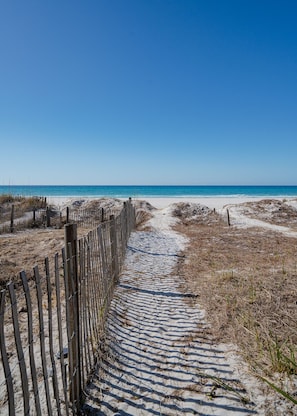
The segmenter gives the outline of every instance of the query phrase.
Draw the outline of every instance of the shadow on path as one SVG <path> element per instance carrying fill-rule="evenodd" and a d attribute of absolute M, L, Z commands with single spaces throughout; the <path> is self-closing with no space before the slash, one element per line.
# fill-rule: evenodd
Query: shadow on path
<path fill-rule="evenodd" d="M 107 324 L 106 350 L 88 387 L 86 402 L 84 408 L 84 415 L 204 415 L 257 415 L 255 405 L 248 400 L 246 392 L 227 359 L 224 349 L 213 344 L 208 334 L 208 326 L 204 319 L 204 313 L 196 307 L 193 307 L 187 299 L 196 296 L 179 292 L 180 278 L 172 275 L 180 248 L 177 235 L 175 245 L 173 235 L 150 232 L 136 232 L 131 236 L 130 245 L 134 247 L 128 253 L 125 270 L 116 289 Z M 171 254 L 157 256 L 155 253 L 167 253 Z"/>

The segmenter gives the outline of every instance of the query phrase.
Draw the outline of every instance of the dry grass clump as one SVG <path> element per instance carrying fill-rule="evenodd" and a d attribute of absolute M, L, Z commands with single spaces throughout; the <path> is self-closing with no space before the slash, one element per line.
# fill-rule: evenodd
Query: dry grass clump
<path fill-rule="evenodd" d="M 296 228 L 297 224 L 297 211 L 295 207 L 290 205 L 290 203 L 285 200 L 282 201 L 273 199 L 265 199 L 260 201 L 254 202 L 250 202 L 239 204 L 238 206 L 242 212 L 252 218 L 258 219 L 277 225 L 286 225 L 289 223 L 291 228 Z M 293 202 L 297 202 L 296 200 L 292 200 Z"/>
<path fill-rule="evenodd" d="M 0 234 L 12 232 L 23 229 L 43 227 L 46 221 L 46 215 L 45 211 L 46 205 L 46 199 L 42 197 L 29 197 L 13 196 L 8 194 L 6 195 L 0 195 Z M 54 217 L 58 214 L 48 207 L 47 216 Z"/>
<path fill-rule="evenodd" d="M 29 228 L 22 232 L 0 235 L 0 289 L 5 286 L 8 282 L 13 281 L 17 283 L 19 280 L 19 272 L 25 270 L 29 281 L 33 275 L 33 266 L 38 265 L 41 272 L 44 270 L 44 264 L 45 257 L 48 257 L 49 261 L 52 268 L 55 254 L 61 250 L 64 245 L 64 229 L 59 229 L 65 222 L 64 217 L 62 223 L 56 215 L 56 211 L 50 209 L 51 220 L 51 228 Z M 70 219 L 75 222 L 79 222 L 78 233 L 78 238 L 85 236 L 90 230 L 95 228 L 101 220 L 101 208 L 104 208 L 104 215 L 105 219 L 109 218 L 110 214 L 117 214 L 123 206 L 123 202 L 119 200 L 115 199 L 102 198 L 97 200 L 77 200 L 72 203 L 70 207 Z M 26 202 L 27 206 L 35 202 L 35 198 L 26 198 Z M 20 198 L 21 203 L 25 203 L 24 198 Z M 55 219 L 57 219 L 57 225 L 55 225 Z"/>
<path fill-rule="evenodd" d="M 135 207 L 136 213 L 136 226 L 140 229 L 143 225 L 145 223 L 150 219 L 152 218 L 152 212 L 157 208 L 154 208 L 151 204 L 146 201 L 142 200 L 136 200 L 132 202 Z"/>
<path fill-rule="evenodd" d="M 201 223 L 206 224 L 211 224 L 222 221 L 221 217 L 213 210 L 204 205 L 196 203 L 188 203 L 182 202 L 178 203 L 172 204 L 172 215 L 180 219 L 183 223 L 185 225 Z"/>
<path fill-rule="evenodd" d="M 9 194 L 1 194 L 0 197 L 0 205 L 7 204 L 7 203 L 11 203 L 13 201 L 15 197 L 13 195 Z"/>
<path fill-rule="evenodd" d="M 142 210 L 137 210 L 136 213 L 136 226 L 139 227 L 140 227 L 145 223 L 152 218 L 152 215 L 146 211 Z"/>
<path fill-rule="evenodd" d="M 43 229 L 43 230 L 36 229 L 15 234 L 9 236 L 5 235 L 0 237 L 0 288 L 5 286 L 7 282 L 13 281 L 18 282 L 19 280 L 19 272 L 25 270 L 29 280 L 33 275 L 33 267 L 37 264 L 42 272 L 44 269 L 44 260 L 47 255 L 51 263 L 53 262 L 54 256 L 64 245 L 64 230 Z"/>
<path fill-rule="evenodd" d="M 99 198 L 92 200 L 79 200 L 72 203 L 72 208 L 76 208 L 78 209 L 82 208 L 89 212 L 94 218 L 102 208 L 106 214 L 106 219 L 108 219 L 111 213 L 117 215 L 123 208 L 123 203 L 121 200 L 114 198 Z"/>
<path fill-rule="evenodd" d="M 214 221 L 212 225 L 198 224 L 178 225 L 178 230 L 186 234 L 190 240 L 186 253 L 186 260 L 181 267 L 189 289 L 198 295 L 198 301 L 205 309 L 212 328 L 213 335 L 220 341 L 233 342 L 239 346 L 243 354 L 256 369 L 261 369 L 261 375 L 270 376 L 274 373 L 297 374 L 297 243 L 295 239 L 275 232 L 255 228 L 237 229 Z"/>
<path fill-rule="evenodd" d="M 28 205 L 24 204 L 20 204 L 16 205 L 14 202 L 8 209 L 2 211 L 0 206 L 0 234 L 13 233 L 18 231 L 27 230 L 35 228 L 45 228 L 49 220 L 50 225 L 60 229 L 65 222 L 62 219 L 59 212 L 48 206 L 46 208 L 38 207 L 35 203 L 33 207 L 28 202 Z"/>
<path fill-rule="evenodd" d="M 54 257 L 56 253 L 60 253 L 64 245 L 64 229 L 48 228 L 46 229 L 33 229 L 9 235 L 1 235 L 0 240 L 0 289 L 6 285 L 9 281 L 19 282 L 19 272 L 24 269 L 29 280 L 33 277 L 33 267 L 38 265 L 40 272 L 44 272 L 45 262 L 45 257 L 48 257 L 52 272 L 54 269 Z M 84 236 L 91 230 L 89 228 L 78 227 L 78 239 Z"/>
<path fill-rule="evenodd" d="M 45 208 L 45 199 L 40 197 L 29 197 L 15 196 L 8 194 L 2 194 L 0 197 L 0 223 L 10 220 L 12 205 L 14 205 L 14 218 L 18 218 L 22 217 L 25 213 L 29 212 L 35 209 Z"/>

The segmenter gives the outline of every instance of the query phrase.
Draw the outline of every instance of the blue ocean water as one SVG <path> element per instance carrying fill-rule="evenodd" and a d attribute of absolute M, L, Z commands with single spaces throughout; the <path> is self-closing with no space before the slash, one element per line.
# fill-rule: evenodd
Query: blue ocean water
<path fill-rule="evenodd" d="M 238 197 L 242 196 L 259 197 L 297 197 L 297 186 L 179 186 L 140 186 L 135 185 L 127 186 L 106 186 L 100 185 L 96 186 L 78 185 L 67 186 L 57 185 L 7 185 L 0 186 L 0 194 L 10 194 L 24 196 L 64 197 L 106 197 L 131 198 L 174 197 Z"/>

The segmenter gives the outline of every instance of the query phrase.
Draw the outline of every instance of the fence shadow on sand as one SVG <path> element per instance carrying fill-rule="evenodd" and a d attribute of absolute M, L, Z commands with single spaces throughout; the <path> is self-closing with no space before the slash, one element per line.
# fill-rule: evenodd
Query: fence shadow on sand
<path fill-rule="evenodd" d="M 166 235 L 153 232 L 135 232 L 129 240 L 130 248 L 125 269 L 116 288 L 107 322 L 106 346 L 97 369 L 87 390 L 87 399 L 83 409 L 85 415 L 179 415 L 183 414 L 210 415 L 256 415 L 255 405 L 248 400 L 245 389 L 234 373 L 223 349 L 213 343 L 209 335 L 203 312 L 191 301 L 193 295 L 179 291 L 180 277 L 171 274 L 177 259 L 178 249 Z M 170 255 L 156 256 L 156 252 Z"/>

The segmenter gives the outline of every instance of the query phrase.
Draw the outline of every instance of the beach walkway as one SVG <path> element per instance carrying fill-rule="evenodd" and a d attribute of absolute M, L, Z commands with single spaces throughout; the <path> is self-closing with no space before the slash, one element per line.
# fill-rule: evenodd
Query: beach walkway
<path fill-rule="evenodd" d="M 169 213 L 158 209 L 150 223 L 151 231 L 138 231 L 133 233 L 130 239 L 125 267 L 115 291 L 107 325 L 107 344 L 101 368 L 95 374 L 87 392 L 88 395 L 84 409 L 86 415 L 243 415 L 263 414 L 254 403 L 255 399 L 247 392 L 240 373 L 242 368 L 236 361 L 236 356 L 228 350 L 228 346 L 215 345 L 209 335 L 203 311 L 198 308 L 193 294 L 185 292 L 182 288 L 182 277 L 178 276 L 177 267 L 181 250 L 185 244 L 185 240 L 178 234 L 171 230 L 170 223 L 171 219 Z"/>

